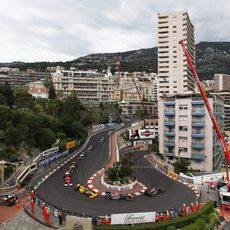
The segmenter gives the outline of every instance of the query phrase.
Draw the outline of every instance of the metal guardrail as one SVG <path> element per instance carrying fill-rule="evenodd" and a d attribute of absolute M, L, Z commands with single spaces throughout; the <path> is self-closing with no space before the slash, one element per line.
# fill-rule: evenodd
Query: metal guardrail
<path fill-rule="evenodd" d="M 0 196 L 7 195 L 14 193 L 18 190 L 17 185 L 16 183 L 15 185 L 7 187 L 1 188 L 0 189 Z"/>

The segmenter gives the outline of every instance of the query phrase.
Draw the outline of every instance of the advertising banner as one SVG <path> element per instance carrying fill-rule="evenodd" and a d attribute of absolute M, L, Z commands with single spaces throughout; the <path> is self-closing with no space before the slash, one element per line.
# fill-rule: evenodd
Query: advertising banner
<path fill-rule="evenodd" d="M 75 145 L 76 147 L 76 141 L 70 141 L 72 142 L 68 142 L 66 145 L 66 149 L 69 149 L 74 147 Z"/>
<path fill-rule="evenodd" d="M 154 139 L 155 137 L 155 129 L 133 129 L 129 130 L 129 138 L 130 140 L 141 139 Z"/>
<path fill-rule="evenodd" d="M 144 148 L 151 144 L 152 144 L 152 140 L 137 140 L 139 141 L 134 141 L 133 143 L 133 147 L 136 148 Z"/>
<path fill-rule="evenodd" d="M 38 161 L 37 164 L 38 167 L 46 165 L 52 163 L 54 161 L 55 161 L 60 158 L 68 154 L 69 152 L 69 150 L 65 150 L 64 152 L 60 152 L 49 157 L 47 157 L 43 159 Z"/>
<path fill-rule="evenodd" d="M 139 213 L 132 213 L 116 214 L 112 214 L 111 217 L 111 223 L 112 225 L 117 224 L 135 224 L 148 223 L 155 222 L 156 212 L 143 212 Z"/>

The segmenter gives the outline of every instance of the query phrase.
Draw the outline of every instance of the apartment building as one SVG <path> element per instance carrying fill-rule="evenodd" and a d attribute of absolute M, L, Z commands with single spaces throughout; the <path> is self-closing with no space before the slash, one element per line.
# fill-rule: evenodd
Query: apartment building
<path fill-rule="evenodd" d="M 23 86 L 31 82 L 36 81 L 44 80 L 49 77 L 50 77 L 50 73 L 40 72 L 29 73 L 27 72 L 19 72 L 15 71 L 17 72 L 10 72 L 7 74 L 0 74 L 0 84 L 5 84 L 6 80 L 11 86 Z"/>
<path fill-rule="evenodd" d="M 62 70 L 59 67 L 52 75 L 52 79 L 53 85 L 56 91 L 57 96 L 61 99 L 64 99 L 71 95 L 74 91 L 76 93 L 79 100 L 83 103 L 97 103 L 104 102 L 108 103 L 113 102 L 113 85 L 114 87 L 113 77 L 111 73 L 103 74 L 97 72 L 93 70 L 83 71 L 76 70 L 72 68 L 71 70 Z"/>
<path fill-rule="evenodd" d="M 126 101 L 136 102 L 140 102 L 140 97 L 145 99 L 149 101 L 157 101 L 157 86 L 158 82 L 157 80 L 157 76 L 155 73 L 135 72 L 131 73 L 125 72 L 115 72 L 114 77 L 114 101 L 118 101 L 118 102 L 123 100 Z M 136 85 L 137 86 L 139 93 L 139 95 L 136 89 Z"/>
<path fill-rule="evenodd" d="M 158 125 L 159 133 L 159 150 L 167 159 L 173 162 L 180 158 L 184 158 L 189 160 L 193 169 L 209 172 L 218 168 L 223 158 L 223 153 L 211 120 L 206 108 L 203 100 L 200 95 L 192 94 L 180 94 L 176 95 L 170 95 L 159 100 L 159 121 Z M 224 106 L 222 98 L 216 95 L 208 97 L 209 102 L 216 118 L 223 133 L 224 119 L 223 121 L 224 110 Z"/>
<path fill-rule="evenodd" d="M 212 93 L 213 95 L 217 95 L 221 97 L 222 97 L 222 98 L 224 102 L 224 131 L 230 131 L 230 91 L 223 91 L 219 92 Z"/>
<path fill-rule="evenodd" d="M 186 92 L 194 92 L 195 86 L 195 81 L 191 71 L 187 63 L 187 61 L 182 49 L 179 44 L 179 40 L 184 40 L 184 42 L 192 61 L 195 65 L 195 46 L 194 31 L 194 27 L 186 11 L 181 12 L 167 13 L 158 13 L 158 77 L 159 97 L 165 94 L 174 94 Z"/>
<path fill-rule="evenodd" d="M 218 91 L 230 91 L 230 75 L 224 74 L 215 74 L 214 76 L 215 86 L 215 90 Z"/>
<path fill-rule="evenodd" d="M 122 111 L 121 113 L 123 117 L 129 118 L 134 116 L 136 114 L 136 110 L 141 109 L 143 108 L 142 105 L 143 104 L 139 101 L 133 102 L 135 101 L 124 101 L 124 100 L 118 103 L 118 104 Z M 146 117 L 155 118 L 157 118 L 157 112 L 158 106 L 156 102 L 151 102 L 145 101 L 144 103 L 143 101 L 144 108 L 147 111 L 147 113 Z"/>

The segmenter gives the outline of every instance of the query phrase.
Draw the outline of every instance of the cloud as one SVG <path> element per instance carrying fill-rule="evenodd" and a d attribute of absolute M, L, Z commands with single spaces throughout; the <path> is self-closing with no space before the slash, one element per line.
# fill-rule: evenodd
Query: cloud
<path fill-rule="evenodd" d="M 99 52 L 117 52 L 136 49 L 152 47 L 156 46 L 157 42 L 157 13 L 187 10 L 192 21 L 195 27 L 196 39 L 196 43 L 203 41 L 229 41 L 230 34 L 228 22 L 230 15 L 230 2 L 223 0 L 195 0 L 191 1 L 177 0 L 100 0 L 58 0 L 54 1 L 48 0 L 9 0 L 3 2 L 0 11 L 0 62 L 17 61 L 55 61 L 60 60 L 64 61 L 69 60 L 92 53 Z"/>

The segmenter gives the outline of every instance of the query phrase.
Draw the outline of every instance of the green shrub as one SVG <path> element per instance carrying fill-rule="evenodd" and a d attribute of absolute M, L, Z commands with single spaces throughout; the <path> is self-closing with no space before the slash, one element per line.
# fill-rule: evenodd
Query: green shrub
<path fill-rule="evenodd" d="M 209 216 L 205 215 L 206 214 L 201 214 L 200 217 L 200 219 L 204 220 L 206 223 L 209 223 Z"/>
<path fill-rule="evenodd" d="M 175 226 L 168 226 L 166 230 L 177 230 Z"/>
<path fill-rule="evenodd" d="M 209 229 L 210 229 L 217 224 L 217 223 L 219 219 L 219 213 L 215 211 L 213 212 L 208 215 L 209 219 Z"/>

